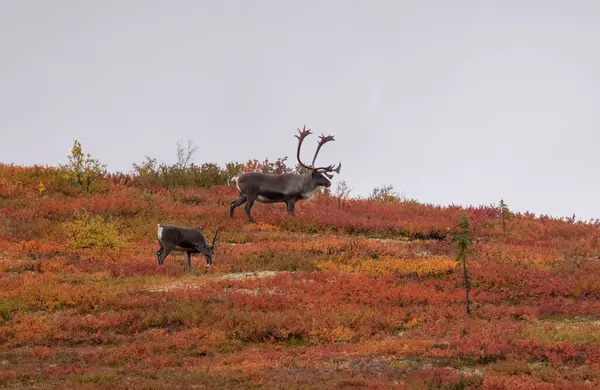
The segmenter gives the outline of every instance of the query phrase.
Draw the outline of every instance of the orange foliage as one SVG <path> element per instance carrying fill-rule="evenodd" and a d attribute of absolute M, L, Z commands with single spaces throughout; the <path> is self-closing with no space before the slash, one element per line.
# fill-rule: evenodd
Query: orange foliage
<path fill-rule="evenodd" d="M 504 237 L 498 207 L 439 207 L 410 202 L 384 203 L 353 199 L 352 207 L 339 208 L 336 199 L 320 193 L 312 202 L 298 202 L 295 217 L 287 217 L 284 208 L 258 204 L 253 211 L 260 224 L 248 224 L 243 211 L 230 220 L 228 206 L 236 197 L 236 189 L 228 185 L 206 189 L 166 189 L 143 185 L 125 174 L 98 180 L 99 191 L 86 197 L 69 188 L 56 168 L 0 166 L 0 385 L 6 387 L 38 386 L 60 388 L 117 387 L 128 378 L 141 387 L 172 388 L 298 387 L 313 388 L 367 387 L 372 388 L 567 388 L 578 385 L 600 386 L 600 334 L 596 331 L 600 304 L 600 231 L 597 224 L 517 214 L 510 220 Z M 205 259 L 195 254 L 193 275 L 185 274 L 185 255 L 173 253 L 161 267 L 157 263 L 156 223 L 168 223 L 199 227 L 209 235 L 220 226 L 222 244 L 216 253 L 213 269 L 204 269 Z M 91 215 L 119 221 L 118 249 L 75 249 L 69 246 L 67 226 L 83 209 Z M 475 241 L 467 263 L 471 279 L 472 317 L 465 319 L 463 279 L 454 257 L 455 226 L 462 212 L 469 216 Z M 568 332 L 572 323 L 582 323 L 578 331 Z"/>

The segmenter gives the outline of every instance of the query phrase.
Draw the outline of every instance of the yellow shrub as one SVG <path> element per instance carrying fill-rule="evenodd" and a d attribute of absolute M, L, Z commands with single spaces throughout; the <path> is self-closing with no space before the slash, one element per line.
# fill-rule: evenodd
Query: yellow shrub
<path fill-rule="evenodd" d="M 328 261 L 317 264 L 317 268 L 324 271 L 333 271 L 350 272 L 365 273 L 373 275 L 394 274 L 405 276 L 416 274 L 418 277 L 427 276 L 441 275 L 451 271 L 455 268 L 456 264 L 452 258 L 439 256 L 441 257 L 435 257 L 419 259 L 409 259 L 383 258 L 379 260 L 368 259 L 366 260 L 357 260 L 348 264 L 338 264 Z"/>
<path fill-rule="evenodd" d="M 66 224 L 66 231 L 70 240 L 69 244 L 73 249 L 86 248 L 115 249 L 120 247 L 122 240 L 119 234 L 118 224 L 113 221 L 108 221 L 100 216 L 91 216 L 85 210 L 76 215 L 75 220 Z"/>
<path fill-rule="evenodd" d="M 332 329 L 323 328 L 312 330 L 309 333 L 308 338 L 314 342 L 329 343 L 346 342 L 350 342 L 356 335 L 354 331 L 345 326 L 341 325 L 337 325 Z"/>
<path fill-rule="evenodd" d="M 276 226 L 264 223 L 260 223 L 246 225 L 243 229 L 245 231 L 266 231 L 268 232 L 279 231 L 279 228 Z"/>
<path fill-rule="evenodd" d="M 321 262 L 316 265 L 317 270 L 328 272 L 326 271 L 341 271 L 341 265 L 339 265 L 331 261 L 324 261 L 326 262 Z"/>

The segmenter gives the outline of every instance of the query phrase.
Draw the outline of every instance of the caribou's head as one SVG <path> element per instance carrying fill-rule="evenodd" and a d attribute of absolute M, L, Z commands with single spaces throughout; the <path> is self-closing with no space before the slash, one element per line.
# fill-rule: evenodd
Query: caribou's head
<path fill-rule="evenodd" d="M 335 169 L 333 165 L 325 167 L 315 167 L 314 165 L 319 152 L 322 146 L 326 143 L 334 140 L 334 136 L 330 135 L 326 136 L 322 135 L 319 138 L 318 145 L 313 158 L 311 165 L 309 166 L 303 163 L 300 158 L 300 152 L 302 144 L 305 138 L 312 133 L 312 132 L 304 126 L 302 130 L 298 129 L 299 133 L 296 137 L 299 141 L 297 151 L 297 159 L 299 164 L 303 167 L 310 170 L 312 178 L 316 186 L 323 186 L 327 188 L 331 187 L 331 180 L 333 177 L 333 171 L 339 174 L 341 167 L 341 161 Z"/>
<path fill-rule="evenodd" d="M 216 247 L 218 246 L 220 242 L 218 238 L 219 229 L 218 227 L 213 238 L 212 243 L 211 245 L 206 245 L 201 248 L 199 248 L 199 253 L 205 256 L 205 257 L 207 261 L 207 266 L 212 266 L 212 261 Z"/>

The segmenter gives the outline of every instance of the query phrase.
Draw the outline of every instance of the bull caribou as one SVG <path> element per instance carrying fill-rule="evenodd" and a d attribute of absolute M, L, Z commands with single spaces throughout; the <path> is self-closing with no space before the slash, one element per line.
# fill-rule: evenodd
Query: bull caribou
<path fill-rule="evenodd" d="M 278 174 L 269 174 L 257 172 L 248 172 L 233 178 L 239 193 L 239 198 L 230 204 L 230 218 L 233 218 L 235 208 L 246 203 L 245 210 L 250 223 L 256 222 L 252 216 L 251 211 L 255 201 L 262 203 L 286 203 L 287 213 L 293 217 L 295 202 L 299 200 L 308 200 L 312 198 L 318 186 L 322 186 L 326 188 L 330 187 L 334 172 L 339 174 L 341 167 L 341 161 L 335 169 L 333 165 L 325 167 L 314 167 L 315 161 L 322 146 L 328 142 L 334 141 L 334 135 L 319 136 L 318 145 L 310 166 L 303 163 L 300 157 L 300 153 L 303 141 L 309 135 L 313 133 L 303 125 L 303 130 L 297 129 L 299 134 L 295 136 L 298 140 L 296 157 L 300 166 L 311 171 L 305 174 L 288 173 Z"/>

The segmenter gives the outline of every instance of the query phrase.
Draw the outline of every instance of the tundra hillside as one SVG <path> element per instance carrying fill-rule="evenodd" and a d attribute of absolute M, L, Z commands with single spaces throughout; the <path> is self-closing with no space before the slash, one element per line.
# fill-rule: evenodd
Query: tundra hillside
<path fill-rule="evenodd" d="M 598 388 L 600 381 L 600 223 L 513 213 L 505 205 L 466 208 L 429 206 L 399 197 L 384 189 L 375 190 L 371 199 L 350 199 L 333 191 L 318 193 L 312 201 L 299 203 L 294 216 L 286 215 L 284 206 L 256 204 L 253 211 L 261 223 L 250 224 L 244 214 L 229 218 L 229 206 L 239 193 L 227 180 L 245 170 L 288 171 L 282 161 L 231 165 L 221 168 L 213 164 L 166 166 L 149 159 L 130 175 L 104 173 L 102 165 L 76 151 L 80 158 L 68 167 L 25 167 L 0 165 L 0 386 L 10 388 L 380 388 L 506 389 Z M 204 267 L 205 260 L 195 254 L 193 271 L 187 273 L 185 254 L 172 253 L 161 267 L 156 259 L 158 223 L 199 228 L 210 238 L 219 226 L 220 242 L 210 269 Z M 470 316 L 466 316 L 462 256 L 456 255 L 458 224 L 464 214 L 468 218 L 470 249 L 465 262 L 470 279 Z"/>

